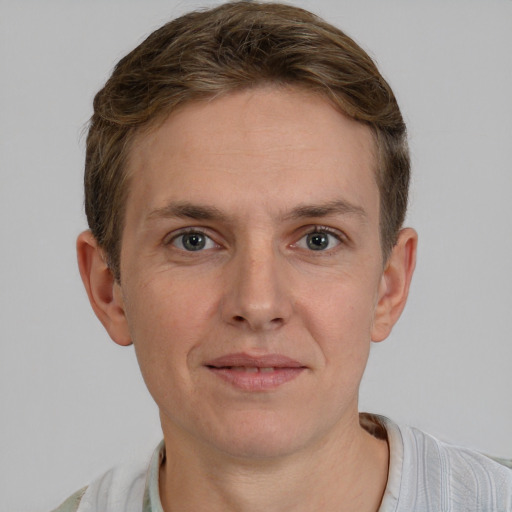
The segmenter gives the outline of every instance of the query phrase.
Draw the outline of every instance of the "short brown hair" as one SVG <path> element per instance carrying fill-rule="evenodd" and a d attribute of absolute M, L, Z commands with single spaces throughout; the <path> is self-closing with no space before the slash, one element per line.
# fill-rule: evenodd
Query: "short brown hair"
<path fill-rule="evenodd" d="M 380 193 L 380 229 L 382 249 L 385 259 L 394 245 L 406 213 L 410 167 L 405 126 L 393 92 L 365 51 L 344 33 L 308 11 L 288 5 L 249 1 L 235 1 L 207 10 L 191 12 L 166 24 L 154 32 L 135 49 L 119 61 L 107 83 L 96 95 L 87 140 L 85 168 L 85 206 L 89 226 L 100 247 L 105 251 L 109 265 L 116 279 L 120 280 L 120 252 L 125 206 L 129 181 L 125 168 L 129 151 L 135 134 L 165 118 L 175 109 L 186 102 L 197 101 L 239 90 L 268 84 L 296 86 L 322 95 L 348 116 L 370 126 L 375 136 L 378 157 L 376 175 Z"/>

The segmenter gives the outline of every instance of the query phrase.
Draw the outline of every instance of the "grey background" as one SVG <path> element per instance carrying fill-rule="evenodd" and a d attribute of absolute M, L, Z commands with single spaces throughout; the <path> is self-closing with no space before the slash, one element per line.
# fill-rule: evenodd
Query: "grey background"
<path fill-rule="evenodd" d="M 0 344 L 0 511 L 46 511 L 112 465 L 150 452 L 161 437 L 156 409 L 142 382 L 132 348 L 122 349 L 111 342 L 90 309 L 76 268 L 74 246 L 77 233 L 86 227 L 82 207 L 83 127 L 91 113 L 92 98 L 118 59 L 163 22 L 191 8 L 212 2 L 182 1 L 0 1 L 0 310 L 2 334 Z M 371 52 L 395 90 L 409 126 L 414 178 L 408 223 L 420 233 L 419 260 L 409 303 L 391 338 L 373 348 L 361 395 L 361 409 L 385 414 L 398 421 L 413 424 L 444 439 L 502 457 L 512 457 L 512 342 L 510 334 L 512 299 L 512 216 L 511 197 L 512 127 L 512 0 L 424 0 L 320 0 L 295 2 L 339 25 Z"/>

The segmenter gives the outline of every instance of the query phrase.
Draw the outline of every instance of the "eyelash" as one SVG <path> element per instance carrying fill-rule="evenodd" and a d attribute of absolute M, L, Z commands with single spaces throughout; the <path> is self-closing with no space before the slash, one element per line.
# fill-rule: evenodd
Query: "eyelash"
<path fill-rule="evenodd" d="M 325 249 L 311 249 L 307 252 L 330 253 L 340 245 L 348 243 L 347 242 L 345 235 L 339 231 L 329 227 L 320 225 L 315 225 L 310 227 L 302 234 L 298 240 L 290 246 L 307 250 L 307 248 L 299 247 L 299 243 L 308 236 L 314 234 L 325 234 L 334 237 L 338 243 L 333 247 L 328 247 Z M 196 234 L 204 237 L 210 242 L 218 246 L 217 242 L 210 236 L 207 233 L 204 229 L 191 227 L 179 231 L 171 236 L 164 239 L 163 244 L 165 246 L 172 246 L 179 238 L 189 234 Z M 178 248 L 183 252 L 191 253 L 196 251 L 189 251 L 182 247 L 183 248 Z M 197 252 L 202 252 L 206 248 L 200 248 Z M 211 247 L 207 249 L 212 249 Z"/>
<path fill-rule="evenodd" d="M 347 242 L 345 235 L 341 232 L 332 228 L 325 226 L 320 225 L 316 225 L 311 227 L 300 237 L 298 241 L 291 245 L 296 246 L 302 240 L 309 235 L 316 234 L 316 233 L 329 235 L 335 238 L 338 243 L 337 245 L 346 244 Z M 336 246 L 332 248 L 317 252 L 330 252 L 338 246 Z"/>
<path fill-rule="evenodd" d="M 200 235 L 204 237 L 212 242 L 218 246 L 218 244 L 214 241 L 212 237 L 207 234 L 204 229 L 191 227 L 192 228 L 186 228 L 181 230 L 177 233 L 172 234 L 172 236 L 165 238 L 163 242 L 163 246 L 168 246 L 173 245 L 175 241 L 177 241 L 181 237 L 191 234 L 195 234 Z M 185 249 L 181 249 L 185 252 L 195 252 L 193 251 L 186 251 Z"/>

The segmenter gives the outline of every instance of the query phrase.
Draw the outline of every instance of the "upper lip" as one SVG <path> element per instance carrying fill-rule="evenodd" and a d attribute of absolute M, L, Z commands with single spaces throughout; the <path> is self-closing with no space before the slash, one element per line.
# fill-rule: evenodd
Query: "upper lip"
<path fill-rule="evenodd" d="M 206 362 L 205 366 L 217 368 L 234 367 L 279 368 L 304 368 L 305 366 L 299 362 L 286 356 L 278 354 L 269 354 L 258 356 L 254 356 L 244 353 L 235 353 L 231 354 L 227 354 Z"/>

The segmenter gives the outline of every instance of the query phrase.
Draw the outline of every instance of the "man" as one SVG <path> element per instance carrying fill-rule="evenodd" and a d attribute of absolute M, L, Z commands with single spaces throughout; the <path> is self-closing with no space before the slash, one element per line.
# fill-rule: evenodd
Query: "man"
<path fill-rule="evenodd" d="M 119 62 L 107 84 L 96 96 L 87 143 L 85 186 L 89 230 L 77 238 L 79 267 L 93 309 L 115 343 L 134 346 L 144 379 L 160 410 L 164 441 L 156 450 L 149 468 L 126 467 L 113 470 L 72 497 L 57 510 L 140 511 L 208 510 L 213 511 L 311 511 L 512 510 L 512 471 L 478 454 L 450 447 L 416 430 L 398 426 L 389 419 L 358 413 L 358 391 L 371 343 L 385 340 L 404 308 L 415 264 L 417 234 L 403 225 L 407 202 L 409 166 L 405 127 L 393 93 L 368 56 L 349 37 L 304 10 L 273 3 L 235 2 L 207 11 L 191 13 L 165 25 Z"/>

